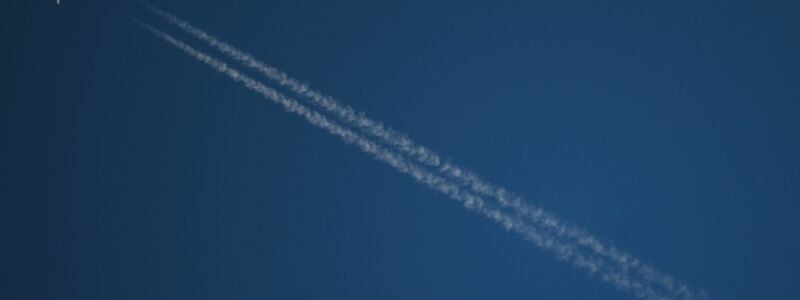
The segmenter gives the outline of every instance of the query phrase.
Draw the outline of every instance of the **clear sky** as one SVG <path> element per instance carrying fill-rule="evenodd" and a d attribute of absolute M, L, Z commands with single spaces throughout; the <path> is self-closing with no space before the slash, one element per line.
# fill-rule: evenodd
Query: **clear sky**
<path fill-rule="evenodd" d="M 800 299 L 797 286 L 800 183 L 800 6 L 793 1 L 408 1 L 152 1 L 157 4 L 398 130 L 532 201 L 718 299 Z M 0 299 L 627 299 L 632 297 L 565 263 L 449 199 L 422 186 L 249 91 L 145 32 L 124 16 L 135 16 L 200 46 L 132 1 L 15 1 L 4 4 L 2 88 L 0 92 L 0 248 Z"/>

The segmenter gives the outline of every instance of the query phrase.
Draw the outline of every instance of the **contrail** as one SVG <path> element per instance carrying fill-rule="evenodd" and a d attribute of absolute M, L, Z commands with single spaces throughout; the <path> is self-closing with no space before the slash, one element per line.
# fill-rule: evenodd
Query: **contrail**
<path fill-rule="evenodd" d="M 587 270 L 591 274 L 596 274 L 603 280 L 622 290 L 644 299 L 668 299 L 662 294 L 635 279 L 630 278 L 625 272 L 609 266 L 601 259 L 583 254 L 572 245 L 563 243 L 519 219 L 506 214 L 487 203 L 479 196 L 463 191 L 457 186 L 438 175 L 434 174 L 352 131 L 340 125 L 315 111 L 311 110 L 294 100 L 285 96 L 222 62 L 147 24 L 135 19 L 134 21 L 158 37 L 191 56 L 269 100 L 280 105 L 285 109 L 302 117 L 312 124 L 341 139 L 346 143 L 355 145 L 361 150 L 376 159 L 389 165 L 398 171 L 414 178 L 417 182 L 442 193 L 501 225 L 508 230 L 516 232 L 545 250 L 555 254 L 560 259 L 566 261 L 577 267 Z"/>
<path fill-rule="evenodd" d="M 599 239 L 584 229 L 563 220 L 537 206 L 530 204 L 524 199 L 502 187 L 486 181 L 471 171 L 439 156 L 436 152 L 415 142 L 403 134 L 367 117 L 364 113 L 358 113 L 351 107 L 342 104 L 333 98 L 314 90 L 283 72 L 258 60 L 251 55 L 213 36 L 185 21 L 161 9 L 149 4 L 145 4 L 151 11 L 195 37 L 206 42 L 219 51 L 251 68 L 257 70 L 269 79 L 299 95 L 332 114 L 344 122 L 366 133 L 376 137 L 383 142 L 394 147 L 403 153 L 453 179 L 460 184 L 479 194 L 496 199 L 502 207 L 512 209 L 515 213 L 528 218 L 543 228 L 559 237 L 571 240 L 577 245 L 587 248 L 595 254 L 613 260 L 622 270 L 635 272 L 646 281 L 656 283 L 668 291 L 671 295 L 685 299 L 708 298 L 704 291 L 694 291 L 687 286 L 627 253 L 619 250 L 614 246 Z"/>

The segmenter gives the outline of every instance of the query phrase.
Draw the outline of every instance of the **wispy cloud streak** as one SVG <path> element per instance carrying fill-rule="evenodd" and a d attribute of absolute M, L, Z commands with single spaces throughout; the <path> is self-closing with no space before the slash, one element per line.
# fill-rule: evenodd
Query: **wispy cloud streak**
<path fill-rule="evenodd" d="M 629 254 L 619 250 L 610 243 L 604 242 L 584 229 L 561 219 L 502 187 L 482 179 L 476 174 L 448 159 L 444 159 L 434 151 L 411 140 L 408 136 L 388 127 L 345 105 L 332 98 L 312 89 L 307 85 L 279 70 L 255 58 L 250 54 L 235 47 L 213 36 L 185 21 L 163 10 L 151 5 L 146 5 L 151 11 L 195 37 L 205 42 L 222 53 L 250 68 L 256 70 L 272 81 L 288 89 L 317 106 L 327 111 L 345 123 L 366 133 L 395 148 L 399 151 L 436 170 L 440 173 L 478 194 L 495 199 L 502 207 L 510 209 L 532 221 L 546 231 L 561 238 L 570 240 L 577 246 L 585 248 L 597 255 L 612 261 L 622 271 L 640 277 L 643 281 L 656 284 L 673 296 L 683 299 L 698 299 L 707 298 L 706 292 L 693 290 L 686 285 Z"/>
<path fill-rule="evenodd" d="M 169 35 L 149 25 L 136 20 L 141 25 L 157 36 L 218 71 L 243 84 L 248 88 L 281 105 L 288 111 L 298 114 L 314 125 L 321 128 L 338 137 L 347 143 L 357 145 L 361 150 L 386 163 L 403 173 L 410 175 L 418 182 L 461 202 L 468 207 L 499 223 L 508 230 L 517 232 L 540 247 L 555 254 L 559 258 L 599 276 L 603 280 L 612 284 L 619 289 L 630 293 L 644 299 L 668 299 L 653 287 L 643 283 L 641 279 L 632 278 L 629 272 L 630 266 L 637 266 L 645 271 L 652 272 L 652 267 L 638 264 L 636 260 L 628 265 L 620 266 L 607 262 L 608 254 L 605 258 L 584 254 L 575 247 L 586 243 L 565 243 L 550 236 L 552 232 L 564 237 L 564 230 L 557 227 L 566 223 L 553 223 L 551 219 L 544 223 L 549 230 L 543 231 L 520 220 L 519 215 L 537 216 L 548 215 L 540 210 L 527 212 L 516 211 L 518 217 L 511 217 L 485 202 L 481 197 L 462 190 L 448 180 L 431 173 L 415 164 L 407 162 L 404 158 L 339 125 L 335 122 L 287 97 L 215 59 L 191 47 Z M 452 175 L 464 175 L 462 167 L 445 174 L 462 181 L 466 178 Z M 294 91 L 303 96 L 309 97 L 303 93 L 309 91 L 305 85 L 297 85 L 304 88 Z M 374 135 L 387 142 L 388 136 L 384 138 L 361 126 L 357 126 L 366 132 Z M 485 195 L 496 197 L 471 185 L 466 185 L 471 189 Z M 219 49 L 219 41 L 212 37 L 217 43 L 211 45 Z M 397 147 L 408 155 L 407 148 Z M 510 202 L 499 201 L 507 208 Z M 346 122 L 352 124 L 348 119 L 336 114 Z M 675 290 L 667 289 L 668 294 L 675 294 Z M 686 299 L 693 299 L 692 295 L 684 294 Z M 430 160 L 420 160 L 431 166 Z M 475 180 L 479 180 L 476 176 L 466 173 Z M 380 128 L 384 128 L 378 123 L 370 121 L 373 125 L 377 124 Z M 644 277 L 645 281 L 652 281 L 652 278 Z M 343 111 L 353 111 L 348 106 Z M 171 16 L 165 12 L 152 8 L 159 12 Z M 340 106 L 332 98 L 334 106 Z M 358 114 L 358 118 L 367 118 Z M 396 142 L 388 144 L 397 146 Z M 289 78 L 288 81 L 298 82 Z M 450 165 L 446 161 L 444 166 Z"/>

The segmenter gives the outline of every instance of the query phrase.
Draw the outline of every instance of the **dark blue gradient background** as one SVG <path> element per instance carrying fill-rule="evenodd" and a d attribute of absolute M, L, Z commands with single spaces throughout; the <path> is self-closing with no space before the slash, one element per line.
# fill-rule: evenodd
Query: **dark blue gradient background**
<path fill-rule="evenodd" d="M 157 1 L 153 2 L 378 119 L 530 200 L 720 299 L 798 299 L 800 154 L 800 18 L 796 1 L 553 1 L 547 2 L 433 1 Z M 198 45 L 133 2 L 63 0 L 59 8 L 54 1 L 12 1 L 3 4 L 2 49 L 0 200 L 0 299 L 621 299 L 630 297 L 544 253 L 529 243 L 293 116 L 134 26 L 124 15 L 136 16 Z"/>

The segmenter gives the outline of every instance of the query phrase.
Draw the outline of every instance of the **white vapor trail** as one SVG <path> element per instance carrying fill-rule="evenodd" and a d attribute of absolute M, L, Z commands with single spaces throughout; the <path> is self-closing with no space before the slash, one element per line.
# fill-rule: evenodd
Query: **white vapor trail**
<path fill-rule="evenodd" d="M 478 194 L 495 199 L 502 207 L 511 209 L 517 214 L 530 220 L 548 232 L 561 238 L 570 240 L 577 247 L 587 249 L 596 255 L 611 260 L 623 273 L 633 273 L 644 281 L 658 285 L 672 296 L 681 299 L 698 299 L 709 298 L 704 291 L 694 291 L 685 284 L 678 281 L 627 253 L 619 250 L 611 244 L 602 241 L 584 229 L 563 220 L 537 206 L 530 204 L 523 198 L 510 192 L 506 189 L 486 181 L 471 171 L 439 156 L 436 152 L 415 142 L 403 134 L 367 117 L 364 113 L 357 113 L 353 108 L 343 104 L 332 98 L 314 90 L 283 72 L 258 60 L 251 55 L 213 36 L 185 21 L 153 5 L 145 4 L 152 12 L 197 38 L 203 41 L 224 54 L 248 67 L 253 68 L 274 82 L 290 90 L 305 99 L 327 111 L 345 123 L 373 136 L 401 152 L 434 169 Z"/>
<path fill-rule="evenodd" d="M 479 196 L 463 191 L 459 186 L 440 176 L 432 173 L 399 155 L 340 125 L 315 111 L 309 109 L 295 100 L 287 97 L 218 60 L 147 24 L 134 19 L 139 24 L 155 35 L 217 71 L 242 84 L 249 89 L 278 104 L 288 111 L 299 115 L 314 125 L 341 139 L 348 144 L 355 144 L 360 150 L 389 165 L 398 171 L 414 178 L 417 182 L 442 193 L 498 223 L 508 230 L 516 232 L 543 249 L 553 253 L 559 258 L 599 276 L 603 280 L 612 284 L 619 289 L 644 299 L 668 299 L 667 297 L 635 278 L 631 278 L 626 270 L 608 265 L 605 260 L 592 255 L 586 256 L 572 244 L 562 242 L 551 237 L 549 233 L 541 231 L 516 217 L 509 216 L 486 202 Z"/>

